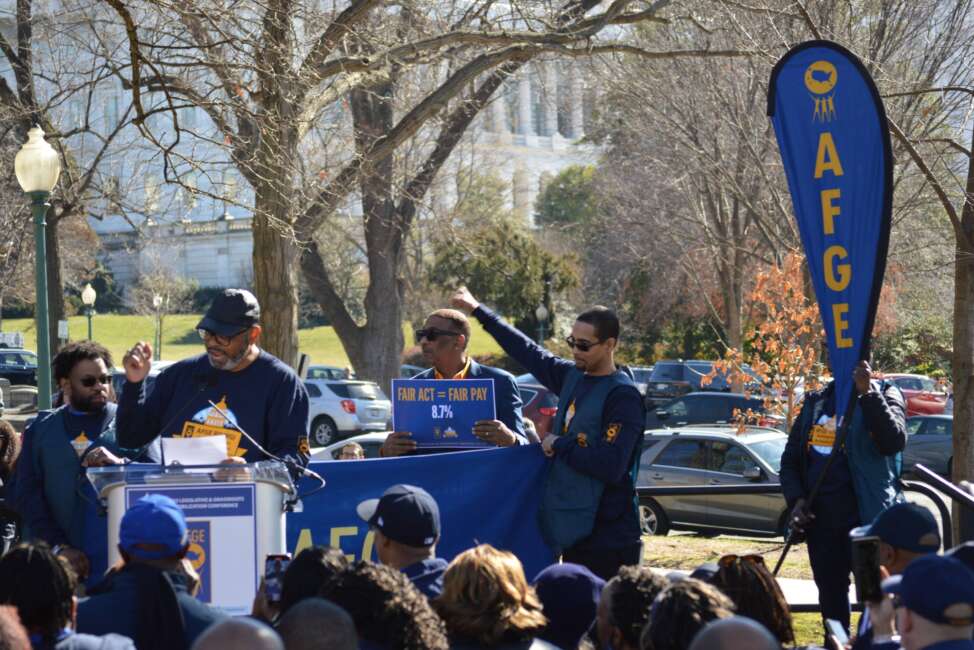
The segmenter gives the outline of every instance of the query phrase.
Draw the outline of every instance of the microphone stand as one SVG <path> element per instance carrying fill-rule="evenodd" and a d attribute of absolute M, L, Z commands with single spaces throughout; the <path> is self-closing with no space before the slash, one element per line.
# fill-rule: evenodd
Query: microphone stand
<path fill-rule="evenodd" d="M 282 458 L 268 451 L 253 437 L 228 413 L 211 400 L 207 402 L 240 432 L 259 451 L 269 458 L 283 464 L 293 473 L 309 477 L 318 481 L 320 485 L 309 492 L 302 495 L 295 494 L 294 500 L 288 501 L 288 505 L 292 506 L 303 497 L 309 496 L 319 491 L 325 487 L 326 483 L 325 479 L 317 473 L 286 457 Z"/>

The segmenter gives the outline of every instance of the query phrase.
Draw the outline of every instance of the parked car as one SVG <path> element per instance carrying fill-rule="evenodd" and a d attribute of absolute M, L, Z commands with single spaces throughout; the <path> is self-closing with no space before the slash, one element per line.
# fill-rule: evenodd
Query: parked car
<path fill-rule="evenodd" d="M 309 394 L 309 431 L 311 444 L 317 446 L 326 446 L 340 438 L 364 431 L 383 431 L 388 429 L 387 424 L 391 416 L 391 403 L 378 385 L 373 382 L 353 380 L 330 381 L 309 379 L 304 382 Z"/>
<path fill-rule="evenodd" d="M 777 428 L 784 427 L 784 418 L 767 413 L 764 400 L 739 393 L 705 392 L 694 392 L 670 401 L 653 410 L 647 411 L 646 418 L 646 430 L 662 427 L 681 427 L 689 425 L 706 423 L 727 424 L 735 421 L 734 413 L 737 409 L 745 413 L 748 409 L 761 415 L 756 425 Z"/>
<path fill-rule="evenodd" d="M 908 437 L 903 456 L 903 473 L 912 473 L 912 467 L 918 463 L 939 474 L 950 478 L 952 471 L 952 415 L 925 415 L 910 417 L 906 421 Z"/>
<path fill-rule="evenodd" d="M 654 366 L 645 367 L 633 366 L 629 367 L 633 375 L 634 380 L 640 393 L 645 397 L 648 386 L 648 383 L 653 371 Z"/>
<path fill-rule="evenodd" d="M 886 373 L 883 377 L 892 382 L 903 392 L 907 409 L 906 416 L 926 414 L 938 415 L 943 413 L 947 402 L 947 392 L 939 391 L 933 379 L 923 375 L 900 373 Z"/>
<path fill-rule="evenodd" d="M 427 369 L 423 367 L 410 364 L 404 364 L 400 366 L 399 378 L 403 378 L 408 379 L 413 377 Z"/>
<path fill-rule="evenodd" d="M 37 385 L 37 358 L 36 353 L 22 349 L 0 349 L 0 378 L 7 378 L 12 385 Z"/>
<path fill-rule="evenodd" d="M 355 373 L 349 369 L 341 367 L 322 365 L 309 365 L 306 379 L 314 379 L 337 380 L 354 379 Z"/>
<path fill-rule="evenodd" d="M 361 434 L 344 439 L 336 441 L 324 447 L 314 450 L 311 456 L 311 461 L 338 460 L 341 453 L 342 448 L 350 442 L 355 442 L 362 446 L 366 458 L 375 458 L 379 457 L 379 450 L 390 432 L 387 431 L 383 432 L 373 432 Z"/>
<path fill-rule="evenodd" d="M 522 402 L 522 415 L 533 423 L 537 434 L 542 439 L 551 432 L 553 420 L 557 412 L 558 396 L 545 387 L 539 384 L 523 384 L 519 383 L 518 387 Z"/>
<path fill-rule="evenodd" d="M 642 524 L 645 533 L 663 535 L 674 529 L 767 536 L 782 536 L 786 531 L 788 509 L 783 495 L 779 493 L 754 495 L 712 496 L 698 495 L 652 497 L 643 492 L 643 488 L 654 485 L 675 486 L 700 486 L 734 484 L 779 484 L 780 461 L 788 436 L 781 431 L 760 427 L 750 427 L 741 434 L 735 426 L 650 431 L 645 434 L 637 481 Z"/>
<path fill-rule="evenodd" d="M 724 374 L 717 374 L 705 387 L 701 381 L 713 371 L 714 362 L 702 360 L 668 360 L 657 362 L 647 380 L 647 386 L 645 394 L 645 403 L 647 410 L 652 410 L 657 406 L 672 399 L 695 391 L 730 392 L 731 386 Z M 759 386 L 756 377 L 754 387 Z M 745 367 L 745 371 L 750 374 L 750 369 Z"/>

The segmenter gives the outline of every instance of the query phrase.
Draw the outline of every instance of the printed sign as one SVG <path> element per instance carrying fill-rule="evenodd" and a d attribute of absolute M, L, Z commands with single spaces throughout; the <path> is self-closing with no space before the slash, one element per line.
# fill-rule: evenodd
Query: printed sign
<path fill-rule="evenodd" d="M 198 598 L 204 602 L 211 602 L 210 573 L 210 563 L 207 561 L 210 555 L 210 523 L 206 521 L 188 521 L 189 549 L 186 556 L 200 577 L 201 586 Z"/>
<path fill-rule="evenodd" d="M 472 433 L 474 423 L 480 420 L 493 420 L 496 416 L 493 379 L 435 380 L 405 379 L 394 379 L 392 383 L 393 397 L 393 426 L 396 431 L 408 431 L 419 446 L 426 447 L 474 448 L 488 446 Z"/>
<path fill-rule="evenodd" d="M 258 566 L 257 561 L 257 536 L 255 512 L 255 487 L 251 485 L 215 485 L 203 487 L 125 486 L 125 500 L 127 509 L 145 494 L 162 494 L 171 498 L 184 510 L 190 532 L 191 562 L 195 558 L 206 573 L 205 598 L 201 590 L 200 599 L 219 607 L 231 615 L 244 615 L 250 612 L 257 587 Z"/>
<path fill-rule="evenodd" d="M 865 67 L 851 52 L 829 41 L 812 41 L 795 46 L 774 66 L 769 87 L 768 111 L 777 137 L 798 226 L 827 339 L 831 369 L 835 380 L 836 414 L 844 414 L 853 394 L 853 369 L 860 360 L 868 358 L 869 345 L 886 264 L 892 209 L 892 159 L 890 137 L 882 100 Z"/>

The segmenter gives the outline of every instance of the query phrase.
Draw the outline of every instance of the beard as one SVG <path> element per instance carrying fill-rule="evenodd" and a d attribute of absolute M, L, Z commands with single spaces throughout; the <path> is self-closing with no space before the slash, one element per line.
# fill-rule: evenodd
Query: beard
<path fill-rule="evenodd" d="M 234 370 L 243 360 L 246 356 L 249 350 L 249 345 L 243 348 L 238 355 L 232 357 L 229 355 L 224 355 L 227 357 L 225 361 L 221 362 L 216 362 L 208 352 L 207 358 L 211 366 L 212 367 L 219 370 L 230 371 Z"/>
<path fill-rule="evenodd" d="M 91 413 L 97 412 L 103 409 L 108 397 L 101 395 L 94 395 L 82 398 L 76 395 L 72 395 L 69 401 L 72 409 L 78 412 Z"/>

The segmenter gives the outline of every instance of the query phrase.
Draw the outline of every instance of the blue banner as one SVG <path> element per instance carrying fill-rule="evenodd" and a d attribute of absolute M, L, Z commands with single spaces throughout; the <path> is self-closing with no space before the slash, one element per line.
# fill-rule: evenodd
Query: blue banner
<path fill-rule="evenodd" d="M 768 110 L 777 138 L 798 225 L 827 338 L 830 363 L 835 382 L 837 415 L 845 413 L 853 391 L 853 369 L 859 361 L 868 357 L 869 342 L 885 269 L 891 221 L 892 197 L 892 155 L 886 116 L 877 88 L 860 61 L 849 51 L 829 41 L 810 41 L 794 47 L 775 65 L 769 85 Z"/>
<path fill-rule="evenodd" d="M 441 539 L 437 547 L 437 556 L 447 559 L 480 543 L 488 543 L 516 554 L 523 564 L 529 580 L 556 558 L 543 541 L 536 522 L 547 462 L 537 445 L 382 459 L 316 462 L 310 466 L 327 480 L 326 488 L 303 500 L 303 511 L 286 514 L 287 551 L 295 554 L 311 544 L 334 546 L 356 560 L 364 558 L 375 560 L 368 525 L 357 516 L 356 507 L 363 499 L 378 498 L 391 484 L 406 483 L 423 487 L 437 500 L 441 515 Z M 107 565 L 107 518 L 97 512 L 92 498 L 88 508 L 85 550 L 92 562 L 93 583 Z M 317 485 L 314 480 L 303 479 L 298 491 L 307 493 Z M 207 535 L 201 550 L 208 556 L 219 550 L 210 548 Z"/>
<path fill-rule="evenodd" d="M 408 431 L 420 447 L 474 448 L 490 446 L 472 434 L 473 426 L 478 420 L 492 420 L 496 418 L 493 379 L 434 380 L 416 379 L 394 379 L 392 383 L 393 397 L 393 427 L 395 431 Z"/>

